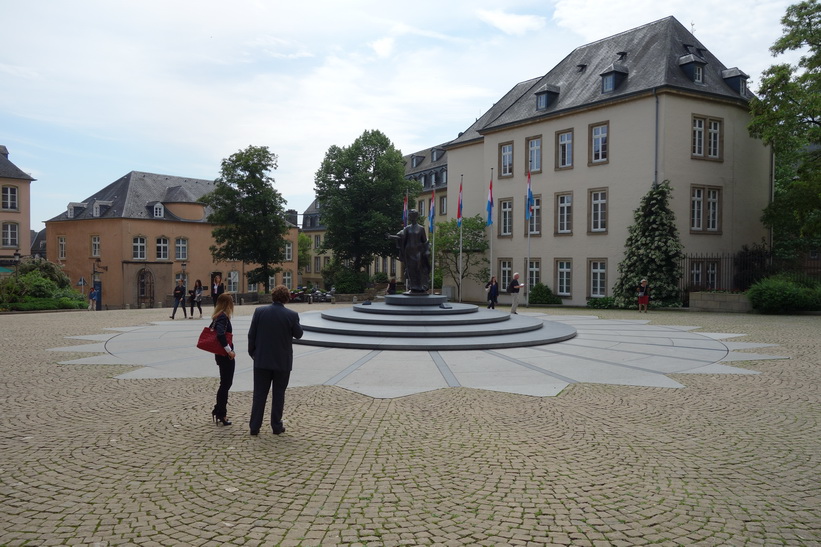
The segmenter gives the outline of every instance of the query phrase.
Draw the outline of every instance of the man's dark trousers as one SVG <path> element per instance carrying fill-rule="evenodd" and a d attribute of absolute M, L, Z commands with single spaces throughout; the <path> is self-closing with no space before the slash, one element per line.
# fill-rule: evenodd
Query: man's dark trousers
<path fill-rule="evenodd" d="M 272 390 L 271 425 L 274 433 L 281 433 L 284 429 L 282 421 L 285 393 L 290 379 L 290 371 L 278 371 L 254 367 L 253 371 L 254 391 L 251 415 L 249 426 L 251 431 L 259 431 L 263 423 L 265 407 L 269 391 Z"/>

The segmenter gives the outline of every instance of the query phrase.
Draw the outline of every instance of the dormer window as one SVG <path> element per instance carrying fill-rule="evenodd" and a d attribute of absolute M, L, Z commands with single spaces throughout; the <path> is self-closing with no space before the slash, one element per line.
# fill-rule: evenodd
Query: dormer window
<path fill-rule="evenodd" d="M 97 218 L 100 216 L 101 210 L 100 203 L 98 202 L 94 202 L 93 207 L 92 213 L 93 217 Z"/>
<path fill-rule="evenodd" d="M 438 157 L 438 151 L 435 149 L 431 149 L 431 161 L 433 162 L 437 161 Z"/>
<path fill-rule="evenodd" d="M 414 156 L 411 156 L 411 165 L 413 168 L 417 167 L 418 163 L 418 158 L 416 155 L 412 155 Z"/>
<path fill-rule="evenodd" d="M 618 63 L 614 63 L 601 73 L 600 74 L 602 78 L 602 93 L 607 93 L 615 91 L 627 77 L 628 71 L 625 65 Z"/>
<path fill-rule="evenodd" d="M 540 93 L 538 94 L 537 95 L 537 110 L 543 110 L 547 108 L 547 94 L 545 93 Z"/>
<path fill-rule="evenodd" d="M 67 208 L 67 218 L 74 218 L 74 206 L 70 204 L 69 204 Z"/>
<path fill-rule="evenodd" d="M 611 72 L 610 74 L 604 75 L 602 81 L 602 92 L 605 93 L 612 92 L 615 88 L 615 75 Z"/>
<path fill-rule="evenodd" d="M 693 80 L 695 83 L 704 84 L 703 67 L 696 64 L 693 68 Z"/>
<path fill-rule="evenodd" d="M 75 218 L 76 214 L 76 209 L 79 208 L 84 209 L 87 205 L 87 203 L 70 202 L 67 207 L 67 218 Z"/>
<path fill-rule="evenodd" d="M 560 88 L 557 86 L 549 84 L 544 84 L 535 92 L 536 98 L 536 110 L 546 110 L 557 98 L 560 92 Z"/>
<path fill-rule="evenodd" d="M 739 83 L 739 92 L 741 96 L 746 97 L 747 95 L 747 87 L 746 80 L 742 79 Z"/>
<path fill-rule="evenodd" d="M 733 68 L 727 69 L 722 71 L 721 75 L 727 85 L 736 92 L 743 97 L 747 97 L 747 85 L 746 83 L 749 76 L 737 68 Z"/>
<path fill-rule="evenodd" d="M 160 203 L 158 203 L 154 205 L 153 210 L 153 214 L 154 218 L 163 218 L 164 216 L 164 206 Z"/>

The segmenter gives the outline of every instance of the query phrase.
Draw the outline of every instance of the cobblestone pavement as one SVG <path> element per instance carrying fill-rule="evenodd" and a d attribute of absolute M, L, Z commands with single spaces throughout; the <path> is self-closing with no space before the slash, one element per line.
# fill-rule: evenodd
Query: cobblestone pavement
<path fill-rule="evenodd" d="M 232 393 L 229 408 L 235 426 L 214 426 L 209 417 L 218 380 L 211 378 L 123 380 L 115 378 L 134 367 L 56 364 L 88 354 L 53 353 L 46 349 L 71 344 L 64 337 L 100 334 L 105 328 L 144 325 L 167 318 L 168 309 L 0 315 L 2 346 L 0 406 L 0 545 L 540 545 L 821 545 L 821 335 L 821 316 L 782 317 L 661 311 L 641 316 L 659 325 L 699 325 L 704 332 L 746 333 L 739 341 L 778 344 L 755 352 L 787 356 L 791 359 L 743 362 L 755 375 L 671 375 L 684 389 L 577 383 L 555 397 L 538 397 L 464 388 L 442 389 L 394 399 L 376 399 L 334 386 L 295 387 L 286 394 L 286 434 L 248 436 L 249 392 Z M 584 310 L 607 319 L 636 319 L 636 311 Z M 579 314 L 579 309 L 550 309 L 551 314 Z M 249 315 L 254 307 L 239 306 L 237 315 Z"/>

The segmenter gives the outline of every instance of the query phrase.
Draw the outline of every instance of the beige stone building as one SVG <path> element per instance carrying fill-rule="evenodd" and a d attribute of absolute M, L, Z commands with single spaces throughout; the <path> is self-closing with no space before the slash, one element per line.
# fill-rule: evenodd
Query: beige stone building
<path fill-rule="evenodd" d="M 0 257 L 2 272 L 7 273 L 13 271 L 15 262 L 19 260 L 21 256 L 27 256 L 31 245 L 30 218 L 30 185 L 35 179 L 21 170 L 9 160 L 9 153 L 7 147 L 0 144 L 0 189 L 2 189 L 2 203 L 0 207 L 0 224 L 2 228 L 2 241 L 0 245 Z"/>
<path fill-rule="evenodd" d="M 235 293 L 237 299 L 246 297 L 254 299 L 261 287 L 248 284 L 245 273 L 256 266 L 237 262 L 213 262 L 209 248 L 214 243 L 211 233 L 213 226 L 206 221 L 208 214 L 207 206 L 197 200 L 214 188 L 213 181 L 132 171 L 81 202 L 69 203 L 65 212 L 46 222 L 48 260 L 62 265 L 75 286 L 82 278 L 89 284 L 98 283 L 102 291 L 101 307 L 113 308 L 162 306 L 168 304 L 177 279 L 184 278 L 189 290 L 198 278 L 206 288 L 217 273 L 221 276 L 228 292 Z M 297 281 L 297 227 L 290 223 L 291 228 L 287 236 L 286 259 L 272 282 L 294 287 Z"/>
<path fill-rule="evenodd" d="M 494 187 L 494 221 L 488 232 L 492 242 L 491 268 L 504 288 L 515 271 L 531 286 L 542 281 L 569 304 L 584 305 L 588 298 L 611 296 L 634 211 L 653 184 L 669 179 L 673 188 L 672 206 L 686 253 L 733 253 L 746 244 L 760 243 L 768 234 L 759 219 L 771 196 L 771 152 L 760 141 L 750 138 L 746 127 L 749 120 L 747 75 L 736 68 L 727 68 L 676 19 L 669 17 L 575 49 L 546 75 L 517 84 L 465 132 L 446 145 L 449 172 L 464 174 L 464 216 L 485 213 L 491 173 Z M 694 284 L 703 284 L 720 266 L 707 260 L 684 272 Z M 481 301 L 485 296 L 479 283 L 464 286 L 464 299 Z M 525 221 L 528 171 L 534 202 L 530 221 Z"/>

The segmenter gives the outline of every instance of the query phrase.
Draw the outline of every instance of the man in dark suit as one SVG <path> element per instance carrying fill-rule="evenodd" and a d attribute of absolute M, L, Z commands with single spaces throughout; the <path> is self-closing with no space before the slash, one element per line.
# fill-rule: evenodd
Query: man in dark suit
<path fill-rule="evenodd" d="M 278 285 L 272 290 L 272 305 L 257 308 L 254 313 L 248 334 L 248 351 L 254 363 L 253 374 L 254 383 L 252 408 L 250 420 L 250 435 L 258 435 L 264 418 L 264 412 L 269 390 L 272 391 L 271 426 L 274 434 L 279 435 L 285 431 L 282 421 L 285 392 L 288 385 L 293 361 L 292 340 L 301 338 L 303 334 L 298 315 L 295 311 L 285 308 L 284 304 L 290 301 L 290 290 L 283 285 Z"/>

